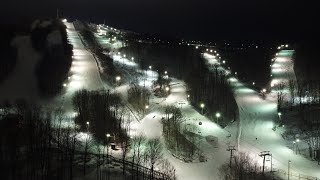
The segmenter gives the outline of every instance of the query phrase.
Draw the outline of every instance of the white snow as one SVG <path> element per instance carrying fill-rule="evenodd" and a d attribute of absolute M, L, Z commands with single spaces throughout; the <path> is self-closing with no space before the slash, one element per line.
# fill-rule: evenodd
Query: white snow
<path fill-rule="evenodd" d="M 130 125 L 130 135 L 133 136 L 140 134 L 144 134 L 147 138 L 161 137 L 162 131 L 161 119 L 163 111 L 163 107 L 167 105 L 175 105 L 181 109 L 185 118 L 185 126 L 195 125 L 199 128 L 198 132 L 194 132 L 201 136 L 199 146 L 203 151 L 208 161 L 201 163 L 185 163 L 175 158 L 166 150 L 164 150 L 164 158 L 169 159 L 176 169 L 177 178 L 186 180 L 203 179 L 201 180 L 212 179 L 217 179 L 218 169 L 221 165 L 229 160 L 230 153 L 226 150 L 229 145 L 235 145 L 239 151 L 244 151 L 248 153 L 262 165 L 262 158 L 257 155 L 262 151 L 270 151 L 273 155 L 273 167 L 286 170 L 288 161 L 291 160 L 291 172 L 306 174 L 313 176 L 320 177 L 319 167 L 314 163 L 298 155 L 295 155 L 292 150 L 287 147 L 280 134 L 272 130 L 274 123 L 277 117 L 275 98 L 272 97 L 272 93 L 268 95 L 266 100 L 262 100 L 259 96 L 257 92 L 247 87 L 233 76 L 229 80 L 234 91 L 234 95 L 240 111 L 240 121 L 235 122 L 223 129 L 213 122 L 200 114 L 188 103 L 185 85 L 184 82 L 175 79 L 171 82 L 170 87 L 171 94 L 166 99 L 154 97 L 151 98 L 147 115 L 139 121 L 133 121 Z M 152 81 L 157 77 L 157 73 L 148 69 L 140 79 L 139 85 L 151 88 Z M 129 68 L 137 64 L 125 58 L 114 55 L 112 57 L 126 68 Z M 205 53 L 204 56 L 209 66 L 216 65 L 220 65 L 216 57 Z M 274 68 L 282 69 L 281 63 L 287 62 L 288 57 L 284 54 L 284 58 L 276 59 L 277 64 Z M 206 141 L 206 137 L 218 137 L 218 145 L 214 146 Z M 125 84 L 117 88 L 123 95 L 128 86 Z M 221 66 L 218 68 L 227 74 L 231 74 Z M 274 78 L 287 78 L 282 76 L 274 75 Z M 270 164 L 266 164 L 267 168 L 265 168 L 270 170 Z M 142 72 L 137 66 L 135 71 Z M 101 39 L 101 43 L 104 38 L 95 36 Z M 180 106 L 179 102 L 185 103 Z M 276 79 L 272 82 L 276 84 Z M 198 125 L 201 120 L 202 125 Z"/>
<path fill-rule="evenodd" d="M 261 151 L 270 151 L 273 156 L 273 167 L 279 168 L 285 170 L 287 169 L 288 160 L 291 160 L 291 172 L 305 174 L 316 177 L 320 177 L 319 166 L 314 162 L 308 160 L 298 155 L 295 155 L 293 151 L 286 146 L 286 142 L 282 138 L 280 134 L 272 130 L 273 122 L 278 118 L 276 109 L 277 103 L 273 92 L 269 95 L 268 95 L 266 100 L 261 99 L 258 95 L 258 93 L 246 87 L 234 77 L 229 79 L 234 90 L 234 95 L 240 111 L 240 121 L 231 125 L 226 128 L 232 135 L 232 137 L 237 136 L 237 141 L 232 144 L 237 144 L 238 150 L 248 152 L 254 157 L 257 157 L 261 163 L 263 159 L 257 156 Z M 273 71 L 273 78 L 272 83 L 276 84 L 280 81 L 285 81 L 286 84 L 289 78 L 295 80 L 291 58 L 292 53 L 280 51 L 279 53 L 282 57 L 276 58 L 275 63 L 277 63 L 280 68 L 286 69 L 286 73 L 279 74 Z M 204 57 L 208 60 L 208 64 L 213 61 L 210 56 L 204 53 Z M 270 164 L 268 166 L 270 170 Z"/>

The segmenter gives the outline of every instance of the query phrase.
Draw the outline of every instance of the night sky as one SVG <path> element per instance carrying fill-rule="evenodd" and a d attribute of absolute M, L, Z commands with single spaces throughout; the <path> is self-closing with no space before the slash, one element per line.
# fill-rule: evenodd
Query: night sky
<path fill-rule="evenodd" d="M 50 0 L 5 0 L 0 8 L 1 21 L 16 21 L 20 19 L 24 19 L 36 17 L 55 17 L 56 8 L 59 8 L 62 14 L 67 17 L 93 21 L 101 24 L 105 18 L 106 23 L 116 27 L 123 28 L 140 32 L 160 34 L 166 36 L 205 40 L 226 39 L 282 39 L 280 40 L 311 38 L 318 30 L 316 26 L 319 22 L 319 10 L 314 1 L 311 3 L 307 1 L 279 0 L 278 1 L 272 0 L 205 0 Z"/>

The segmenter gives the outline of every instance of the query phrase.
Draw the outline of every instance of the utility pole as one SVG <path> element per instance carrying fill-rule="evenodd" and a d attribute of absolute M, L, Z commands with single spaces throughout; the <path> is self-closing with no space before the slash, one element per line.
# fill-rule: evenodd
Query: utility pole
<path fill-rule="evenodd" d="M 235 148 L 235 146 L 230 146 L 230 144 L 227 150 L 228 151 L 230 151 L 230 165 L 229 165 L 231 169 L 233 155 L 233 151 L 237 150 Z"/>
<path fill-rule="evenodd" d="M 288 180 L 290 179 L 290 166 L 291 160 L 288 160 Z"/>
<path fill-rule="evenodd" d="M 272 157 L 272 155 L 270 153 L 270 151 L 263 151 L 261 152 L 260 152 L 259 156 L 262 157 L 263 157 L 263 173 L 264 175 L 265 163 L 266 156 L 268 156 Z M 271 162 L 271 169 L 272 167 L 272 160 Z M 271 170 L 272 172 L 272 169 Z"/>

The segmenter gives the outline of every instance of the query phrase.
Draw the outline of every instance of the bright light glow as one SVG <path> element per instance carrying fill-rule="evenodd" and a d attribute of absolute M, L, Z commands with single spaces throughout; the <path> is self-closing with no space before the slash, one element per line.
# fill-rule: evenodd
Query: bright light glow
<path fill-rule="evenodd" d="M 149 66 L 150 71 L 152 68 L 152 66 Z"/>
<path fill-rule="evenodd" d="M 237 79 L 233 77 L 230 77 L 229 80 L 231 82 L 237 82 Z"/>
<path fill-rule="evenodd" d="M 196 46 L 196 50 L 197 49 L 200 47 Z"/>
<path fill-rule="evenodd" d="M 286 44 L 285 47 L 288 47 L 290 45 Z"/>
<path fill-rule="evenodd" d="M 146 104 L 145 109 L 149 109 L 149 106 L 147 105 Z"/>
<path fill-rule="evenodd" d="M 167 74 L 167 71 L 163 72 L 166 74 Z"/>
<path fill-rule="evenodd" d="M 265 93 L 266 91 L 266 89 L 263 89 L 262 92 Z"/>
<path fill-rule="evenodd" d="M 63 86 L 66 87 L 67 85 L 68 84 L 64 83 Z"/>
<path fill-rule="evenodd" d="M 255 85 L 255 82 L 253 82 L 252 85 Z"/>
<path fill-rule="evenodd" d="M 272 71 L 274 73 L 279 73 L 287 71 L 286 70 L 282 68 L 273 68 Z"/>
<path fill-rule="evenodd" d="M 90 124 L 88 120 L 86 123 L 88 126 Z"/>
<path fill-rule="evenodd" d="M 211 54 L 213 51 L 214 50 L 210 50 Z"/>
<path fill-rule="evenodd" d="M 278 112 L 278 116 L 281 116 L 283 114 L 280 112 Z"/>
<path fill-rule="evenodd" d="M 65 23 L 67 22 L 67 19 L 63 19 L 62 22 Z"/>
<path fill-rule="evenodd" d="M 188 99 L 190 96 L 191 95 L 187 95 Z"/>
<path fill-rule="evenodd" d="M 118 75 L 116 78 L 116 81 L 120 81 L 121 79 L 120 75 L 119 77 Z"/>
<path fill-rule="evenodd" d="M 81 86 L 81 82 L 76 80 L 72 80 L 69 85 L 70 85 L 70 87 L 76 88 L 80 88 Z"/>
<path fill-rule="evenodd" d="M 107 138 L 108 137 L 112 136 L 110 134 L 106 134 Z"/>
<path fill-rule="evenodd" d="M 216 114 L 217 119 L 218 118 L 222 115 L 218 112 Z"/>
<path fill-rule="evenodd" d="M 118 56 L 119 55 L 122 53 L 118 52 Z"/>
<path fill-rule="evenodd" d="M 134 58 L 134 57 L 132 57 L 131 59 L 133 62 Z"/>
<path fill-rule="evenodd" d="M 225 62 L 227 61 L 223 60 L 223 64 L 227 63 Z"/>
<path fill-rule="evenodd" d="M 204 108 L 205 106 L 202 102 L 200 106 L 202 108 Z"/>
<path fill-rule="evenodd" d="M 208 49 L 205 50 L 208 51 Z"/>
<path fill-rule="evenodd" d="M 298 139 L 297 137 L 296 142 L 300 142 L 299 137 Z"/>
<path fill-rule="evenodd" d="M 168 91 L 171 89 L 168 87 L 167 86 L 165 90 Z"/>

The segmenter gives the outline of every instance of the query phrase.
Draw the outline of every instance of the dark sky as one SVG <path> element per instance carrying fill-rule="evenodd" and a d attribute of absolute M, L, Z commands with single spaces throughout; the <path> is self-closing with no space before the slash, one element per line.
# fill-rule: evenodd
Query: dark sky
<path fill-rule="evenodd" d="M 315 1 L 308 2 L 308 0 L 294 1 L 296 0 L 187 0 L 50 0 L 4 0 L 8 3 L 2 3 L 0 15 L 2 20 L 8 21 L 32 17 L 55 17 L 56 8 L 61 9 L 61 13 L 67 17 L 71 17 L 100 22 L 105 18 L 107 23 L 114 26 L 141 32 L 155 33 L 164 35 L 177 36 L 189 38 L 211 40 L 222 39 L 301 39 L 314 36 L 317 31 L 316 27 L 319 23 L 319 8 L 315 5 Z"/>

